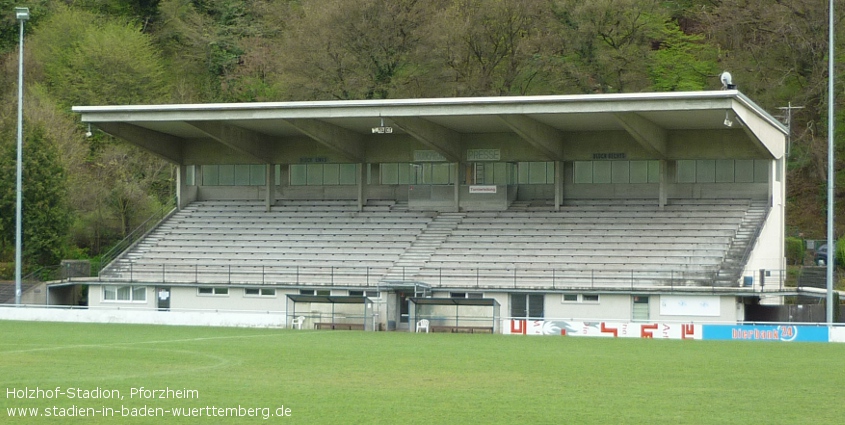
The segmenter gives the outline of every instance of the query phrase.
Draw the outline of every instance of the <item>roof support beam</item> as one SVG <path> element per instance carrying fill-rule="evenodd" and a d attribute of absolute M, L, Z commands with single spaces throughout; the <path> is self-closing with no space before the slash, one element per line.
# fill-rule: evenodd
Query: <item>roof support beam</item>
<path fill-rule="evenodd" d="M 271 147 L 267 140 L 268 136 L 239 127 L 215 121 L 187 121 L 186 123 L 202 132 L 211 138 L 238 152 L 246 155 L 264 164 L 268 164 Z"/>
<path fill-rule="evenodd" d="M 668 136 L 666 130 L 649 120 L 634 112 L 626 113 L 614 113 L 613 116 L 623 127 L 643 148 L 662 159 L 666 159 L 666 149 Z"/>
<path fill-rule="evenodd" d="M 362 136 L 354 132 L 341 127 L 314 119 L 285 119 L 284 121 L 312 139 L 329 148 L 337 152 L 343 156 L 355 162 L 365 162 L 365 153 Z"/>
<path fill-rule="evenodd" d="M 425 119 L 413 117 L 390 118 L 394 124 L 428 147 L 434 150 L 444 157 L 448 162 L 457 163 L 461 161 L 461 139 L 460 134 L 450 129 L 441 126 Z"/>
<path fill-rule="evenodd" d="M 550 160 L 559 161 L 564 159 L 563 143 L 564 137 L 562 133 L 555 128 L 523 115 L 498 115 L 499 119 L 505 123 L 508 127 L 523 139 L 547 156 Z"/>
<path fill-rule="evenodd" d="M 94 124 L 99 128 L 106 133 L 118 138 L 123 139 L 167 161 L 178 164 L 182 164 L 183 158 L 183 154 L 184 140 L 174 136 L 152 130 L 132 124 L 116 122 L 102 122 Z"/>

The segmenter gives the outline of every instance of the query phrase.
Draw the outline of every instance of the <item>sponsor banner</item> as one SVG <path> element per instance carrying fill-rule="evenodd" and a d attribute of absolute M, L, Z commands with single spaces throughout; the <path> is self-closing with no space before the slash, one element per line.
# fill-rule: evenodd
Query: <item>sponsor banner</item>
<path fill-rule="evenodd" d="M 702 325 L 703 329 L 702 334 L 704 340 L 741 340 L 764 341 L 801 342 L 829 342 L 829 332 L 827 327 L 823 326 L 768 325 Z"/>
<path fill-rule="evenodd" d="M 622 322 L 586 321 L 540 320 L 507 320 L 503 330 L 504 334 L 537 335 L 588 336 L 601 337 L 651 338 L 666 339 L 701 339 L 701 325 L 686 323 L 672 323 L 650 322 L 640 323 Z"/>

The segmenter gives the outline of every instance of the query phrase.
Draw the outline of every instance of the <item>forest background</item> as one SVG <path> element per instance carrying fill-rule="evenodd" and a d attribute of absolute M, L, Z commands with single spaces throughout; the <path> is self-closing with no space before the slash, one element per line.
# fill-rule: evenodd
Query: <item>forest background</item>
<path fill-rule="evenodd" d="M 70 109 L 73 105 L 97 105 L 402 98 L 718 90 L 720 72 L 730 70 L 740 91 L 783 121 L 787 105 L 804 107 L 792 111 L 792 137 L 788 161 L 787 236 L 824 239 L 826 226 L 828 33 L 828 0 L 311 0 L 0 0 L 0 279 L 11 275 L 14 241 L 18 42 L 19 25 L 14 16 L 15 6 L 28 6 L 32 15 L 25 28 L 24 259 L 26 270 L 53 265 L 66 258 L 97 258 L 153 213 L 167 207 L 174 195 L 175 167 L 95 130 L 92 138 Z M 843 63 L 845 58 L 845 0 L 836 0 L 836 16 L 836 236 L 843 235 L 845 203 L 845 107 Z"/>

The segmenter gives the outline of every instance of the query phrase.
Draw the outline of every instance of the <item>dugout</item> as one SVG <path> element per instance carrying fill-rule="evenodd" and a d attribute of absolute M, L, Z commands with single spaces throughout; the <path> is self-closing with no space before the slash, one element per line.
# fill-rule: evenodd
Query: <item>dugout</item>
<path fill-rule="evenodd" d="M 410 314 L 411 332 L 416 331 L 420 320 L 425 319 L 429 321 L 429 328 L 431 332 L 473 333 L 499 333 L 500 304 L 494 299 L 489 298 L 408 298 L 411 305 Z"/>
<path fill-rule="evenodd" d="M 375 330 L 374 319 L 373 301 L 365 296 L 331 296 L 309 295 L 292 295 L 287 295 L 287 327 L 294 327 L 302 316 L 302 322 L 297 326 L 301 329 L 361 330 Z"/>

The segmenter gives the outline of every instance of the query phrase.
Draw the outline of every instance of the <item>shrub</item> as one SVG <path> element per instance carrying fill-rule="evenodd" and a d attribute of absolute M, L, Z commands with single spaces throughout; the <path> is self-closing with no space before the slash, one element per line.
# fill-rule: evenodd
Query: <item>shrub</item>
<path fill-rule="evenodd" d="M 805 255 L 804 242 L 802 239 L 795 237 L 787 237 L 785 240 L 785 244 L 787 264 L 792 265 L 799 265 L 803 264 L 804 256 Z"/>

